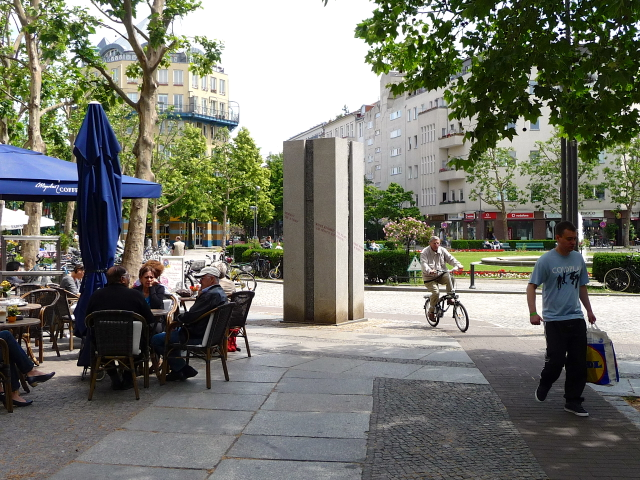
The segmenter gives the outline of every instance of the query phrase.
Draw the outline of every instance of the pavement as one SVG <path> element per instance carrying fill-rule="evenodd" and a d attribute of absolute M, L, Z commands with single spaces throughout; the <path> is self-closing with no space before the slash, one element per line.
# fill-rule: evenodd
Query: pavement
<path fill-rule="evenodd" d="M 336 326 L 296 325 L 282 323 L 282 284 L 259 282 L 248 323 L 251 358 L 240 339 L 241 352 L 229 353 L 230 382 L 225 382 L 219 361 L 212 362 L 212 389 L 206 390 L 203 364 L 193 363 L 201 373 L 193 379 L 160 386 L 154 377 L 137 402 L 132 391 L 111 391 L 106 380 L 98 384 L 92 402 L 87 401 L 89 386 L 74 363 L 78 352 L 63 351 L 60 359 L 47 347 L 43 370 L 56 370 L 56 377 L 26 394 L 35 404 L 10 414 L 0 409 L 0 434 L 5 439 L 0 464 L 0 478 L 104 479 L 402 479 L 435 478 L 538 479 L 637 478 L 640 470 L 640 414 L 623 400 L 624 395 L 640 396 L 640 328 L 634 315 L 640 306 L 640 296 L 597 296 L 591 300 L 600 326 L 611 335 L 616 346 L 622 380 L 616 387 L 587 386 L 584 396 L 590 418 L 580 418 L 563 411 L 562 377 L 554 386 L 543 404 L 532 397 L 543 362 L 544 340 L 541 328 L 529 325 L 526 302 L 522 294 L 527 282 L 480 280 L 477 289 L 461 295 L 471 317 L 469 332 L 460 333 L 448 317 L 435 329 L 425 324 L 422 291 L 366 290 L 365 299 L 367 321 Z"/>

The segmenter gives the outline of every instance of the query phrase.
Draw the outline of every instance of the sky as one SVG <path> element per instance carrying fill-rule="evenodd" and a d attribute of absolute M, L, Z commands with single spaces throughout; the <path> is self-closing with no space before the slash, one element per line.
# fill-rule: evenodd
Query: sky
<path fill-rule="evenodd" d="M 201 35 L 224 42 L 221 65 L 229 76 L 230 100 L 239 103 L 240 124 L 234 133 L 242 127 L 248 129 L 264 156 L 282 151 L 282 142 L 307 129 L 341 114 L 344 104 L 352 111 L 359 109 L 361 105 L 376 102 L 379 97 L 379 80 L 364 60 L 368 47 L 362 40 L 354 38 L 354 29 L 359 22 L 371 16 L 375 5 L 367 0 L 329 0 L 327 7 L 322 0 L 202 0 L 203 8 L 174 24 L 176 33 L 191 36 Z M 80 0 L 71 3 L 86 4 Z M 116 39 L 112 32 L 110 39 Z"/>

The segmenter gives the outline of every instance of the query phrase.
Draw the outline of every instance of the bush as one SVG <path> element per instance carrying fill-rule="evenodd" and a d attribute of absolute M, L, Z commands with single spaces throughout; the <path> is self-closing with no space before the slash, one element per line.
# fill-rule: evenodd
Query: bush
<path fill-rule="evenodd" d="M 399 244 L 397 242 L 389 240 L 388 240 L 384 242 L 384 245 L 385 249 L 390 250 L 396 250 L 399 248 Z"/>
<path fill-rule="evenodd" d="M 451 240 L 451 249 L 462 249 L 483 250 L 484 240 Z"/>
<path fill-rule="evenodd" d="M 365 275 L 369 283 L 376 283 L 385 282 L 390 276 L 408 276 L 407 269 L 410 262 L 410 258 L 408 259 L 406 253 L 402 250 L 386 250 L 379 252 L 364 252 L 364 265 Z"/>
<path fill-rule="evenodd" d="M 242 254 L 240 261 L 248 263 L 253 260 L 252 255 L 257 252 L 261 258 L 268 259 L 274 267 L 281 259 L 282 261 L 284 249 L 266 249 L 258 248 L 252 249 L 250 248 L 245 250 Z"/>
<path fill-rule="evenodd" d="M 618 267 L 624 267 L 626 264 L 626 257 L 629 255 L 625 253 L 595 253 L 593 256 L 592 277 L 601 282 L 604 280 L 604 276 L 610 269 Z M 640 259 L 634 258 L 635 268 L 640 270 Z"/>
<path fill-rule="evenodd" d="M 228 256 L 234 256 L 234 262 L 242 262 L 242 257 L 244 252 L 251 249 L 251 245 L 245 244 L 236 244 L 232 246 L 228 246 L 226 251 Z"/>

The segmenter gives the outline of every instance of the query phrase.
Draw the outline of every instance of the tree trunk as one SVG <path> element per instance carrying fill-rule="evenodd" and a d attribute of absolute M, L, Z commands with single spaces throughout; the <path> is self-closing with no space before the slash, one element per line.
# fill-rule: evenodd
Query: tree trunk
<path fill-rule="evenodd" d="M 152 244 L 155 248 L 159 245 L 158 236 L 159 225 L 158 218 L 158 212 L 157 199 L 153 199 L 151 202 L 151 208 L 152 230 Z"/>
<path fill-rule="evenodd" d="M 626 216 L 624 220 L 623 229 L 623 244 L 625 248 L 629 248 L 630 242 L 629 238 L 630 236 L 630 225 L 632 209 L 634 205 L 632 204 L 627 204 L 627 209 Z"/>
<path fill-rule="evenodd" d="M 75 201 L 71 201 L 67 203 L 65 220 L 64 229 L 64 233 L 69 236 L 73 230 L 73 218 L 75 210 L 76 203 Z M 73 241 L 73 237 L 69 240 Z"/>
<path fill-rule="evenodd" d="M 223 227 L 222 244 L 223 248 L 226 247 L 227 243 L 227 228 L 228 210 L 228 206 L 230 198 L 230 194 L 229 190 L 227 190 L 226 195 L 226 199 L 223 210 Z"/>

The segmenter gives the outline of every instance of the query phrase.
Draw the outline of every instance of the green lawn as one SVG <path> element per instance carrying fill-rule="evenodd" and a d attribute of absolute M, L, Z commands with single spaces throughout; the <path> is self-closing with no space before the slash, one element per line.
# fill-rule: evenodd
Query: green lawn
<path fill-rule="evenodd" d="M 452 252 L 453 256 L 464 265 L 465 271 L 469 270 L 471 262 L 480 262 L 482 258 L 493 257 L 499 257 L 503 258 L 507 257 L 540 256 L 543 252 L 538 252 L 534 251 L 528 252 L 511 252 L 507 251 L 503 252 L 494 252 L 489 251 L 485 252 Z M 489 265 L 476 265 L 475 270 L 478 271 L 495 271 L 502 270 L 514 272 L 531 272 L 533 267 L 511 266 Z"/>

